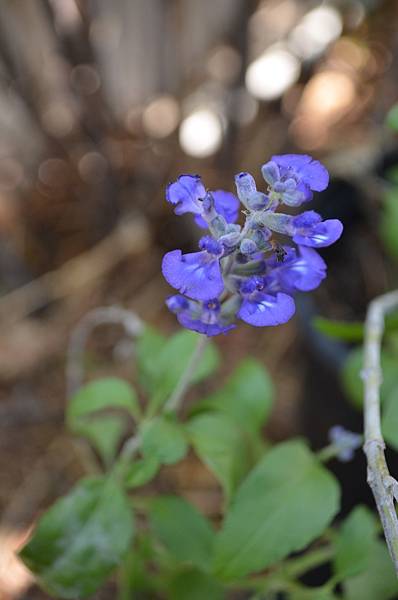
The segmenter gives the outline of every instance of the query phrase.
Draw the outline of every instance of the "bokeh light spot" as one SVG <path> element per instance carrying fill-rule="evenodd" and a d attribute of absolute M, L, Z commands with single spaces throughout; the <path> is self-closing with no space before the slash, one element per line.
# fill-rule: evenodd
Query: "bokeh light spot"
<path fill-rule="evenodd" d="M 186 153 L 192 156 L 203 158 L 212 155 L 220 148 L 222 140 L 222 125 L 220 119 L 214 111 L 207 109 L 199 109 L 187 116 L 181 124 L 179 134 L 179 138 L 181 146 Z"/>
<path fill-rule="evenodd" d="M 256 97 L 263 100 L 271 100 L 279 98 L 291 85 L 297 81 L 300 73 L 300 63 L 292 53 L 280 46 L 276 46 L 270 48 L 264 53 L 249 65 L 246 74 L 246 85 L 250 93 Z"/>

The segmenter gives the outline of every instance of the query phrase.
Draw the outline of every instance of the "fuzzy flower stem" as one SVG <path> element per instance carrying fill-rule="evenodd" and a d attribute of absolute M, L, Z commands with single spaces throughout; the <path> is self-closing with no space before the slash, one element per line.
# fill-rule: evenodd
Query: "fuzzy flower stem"
<path fill-rule="evenodd" d="M 199 338 L 195 349 L 184 372 L 183 373 L 175 389 L 165 404 L 165 412 L 177 412 L 184 397 L 191 383 L 199 362 L 201 359 L 208 342 L 208 337 L 205 335 L 199 334 Z"/>
<path fill-rule="evenodd" d="M 398 290 L 380 296 L 371 302 L 368 309 L 365 325 L 364 354 L 364 368 L 363 372 L 364 388 L 364 443 L 363 447 L 367 460 L 367 480 L 372 490 L 378 510 L 390 555 L 394 565 L 395 571 L 398 577 L 398 522 L 395 505 L 398 496 L 397 492 L 398 484 L 389 472 L 384 454 L 385 444 L 381 431 L 380 408 L 380 388 L 382 375 L 380 357 L 385 315 L 398 307 Z"/>

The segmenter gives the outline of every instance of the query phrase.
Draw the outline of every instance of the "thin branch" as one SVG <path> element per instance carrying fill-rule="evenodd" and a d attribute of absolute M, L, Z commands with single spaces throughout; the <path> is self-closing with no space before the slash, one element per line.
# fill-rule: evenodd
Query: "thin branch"
<path fill-rule="evenodd" d="M 0 298 L 0 321 L 8 325 L 23 318 L 52 301 L 60 300 L 77 292 L 82 289 L 87 289 L 103 277 L 119 262 L 129 255 L 139 254 L 148 249 L 150 241 L 150 235 L 147 221 L 136 218 L 122 223 L 114 229 L 114 231 L 90 249 L 64 263 L 59 269 L 48 272 L 36 279 L 8 293 Z"/>
<path fill-rule="evenodd" d="M 82 385 L 84 378 L 84 355 L 88 338 L 94 329 L 100 325 L 107 324 L 121 324 L 124 328 L 126 333 L 133 338 L 141 334 L 144 327 L 143 323 L 135 313 L 116 306 L 111 306 L 95 309 L 87 313 L 79 323 L 72 333 L 68 347 L 67 358 L 66 376 L 67 398 L 70 398 Z"/>
<path fill-rule="evenodd" d="M 380 407 L 380 387 L 382 379 L 381 362 L 381 344 L 384 328 L 385 315 L 398 307 L 398 290 L 379 297 L 371 302 L 368 309 L 365 325 L 364 354 L 364 368 L 363 372 L 364 388 L 364 434 L 365 440 L 363 448 L 366 455 L 368 468 L 367 480 L 372 490 L 380 517 L 391 558 L 398 577 L 398 521 L 394 502 L 397 494 L 397 482 L 389 473 L 384 453 L 385 445 L 381 430 Z"/>

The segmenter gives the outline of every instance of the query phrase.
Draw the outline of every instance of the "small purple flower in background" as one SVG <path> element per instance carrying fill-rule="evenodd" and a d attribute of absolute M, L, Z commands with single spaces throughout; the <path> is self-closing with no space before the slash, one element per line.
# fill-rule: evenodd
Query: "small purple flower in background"
<path fill-rule="evenodd" d="M 356 449 L 360 447 L 363 439 L 362 435 L 354 433 L 346 429 L 339 425 L 337 425 L 330 428 L 328 436 L 330 442 L 337 448 L 337 457 L 340 461 L 345 462 L 352 460 Z"/>
<path fill-rule="evenodd" d="M 162 268 L 165 280 L 180 293 L 169 298 L 166 303 L 182 326 L 209 336 L 225 333 L 234 328 L 236 318 L 254 326 L 274 326 L 287 322 L 295 312 L 294 293 L 316 289 L 326 276 L 326 265 L 315 249 L 329 246 L 341 236 L 343 226 L 338 219 L 323 220 L 315 211 L 306 211 L 294 217 L 277 211 L 281 204 L 296 206 L 311 200 L 313 191 L 322 191 L 328 186 L 329 178 L 326 168 L 319 162 L 306 155 L 275 156 L 262 167 L 262 173 L 268 185 L 267 193 L 258 191 L 253 177 L 248 173 L 242 172 L 235 176 L 237 195 L 221 190 L 207 192 L 199 175 L 183 175 L 167 187 L 166 200 L 173 205 L 176 214 L 192 213 L 198 226 L 208 229 L 208 234 L 200 240 L 198 252 L 183 254 L 180 249 L 169 252 L 163 257 Z M 289 238 L 298 246 L 281 245 L 272 239 L 274 231 Z M 239 201 L 242 205 L 245 222 L 242 226 L 237 224 Z"/>

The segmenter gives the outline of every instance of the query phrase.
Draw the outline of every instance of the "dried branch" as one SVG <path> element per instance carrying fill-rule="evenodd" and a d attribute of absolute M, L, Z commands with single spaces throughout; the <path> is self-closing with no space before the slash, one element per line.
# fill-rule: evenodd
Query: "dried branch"
<path fill-rule="evenodd" d="M 150 235 L 148 226 L 145 220 L 137 218 L 131 221 L 122 223 L 109 235 L 91 249 L 67 262 L 57 270 L 51 271 L 0 298 L 0 320 L 8 325 L 23 318 L 52 301 L 59 300 L 75 293 L 80 290 L 96 283 L 100 278 L 105 276 L 119 261 L 129 255 L 139 254 L 148 248 L 150 241 Z"/>
<path fill-rule="evenodd" d="M 364 420 L 365 440 L 363 448 L 366 455 L 368 468 L 367 480 L 372 490 L 383 527 L 384 533 L 397 576 L 398 576 L 398 521 L 395 507 L 398 485 L 394 478 L 390 476 L 385 457 L 385 443 L 382 435 L 380 413 L 380 387 L 382 378 L 381 363 L 381 344 L 384 327 L 384 319 L 386 314 L 398 307 L 398 290 L 379 297 L 372 301 L 369 306 L 365 324 L 364 357 L 364 369 L 363 373 L 364 387 Z"/>
<path fill-rule="evenodd" d="M 86 348 L 86 343 L 92 331 L 100 325 L 107 324 L 121 324 L 124 328 L 126 334 L 134 338 L 141 334 L 144 328 L 144 324 L 135 313 L 116 306 L 109 306 L 95 309 L 86 314 L 76 327 L 71 336 L 67 356 L 66 380 L 67 388 L 67 397 L 69 398 L 81 387 L 84 377 L 84 355 Z"/>

